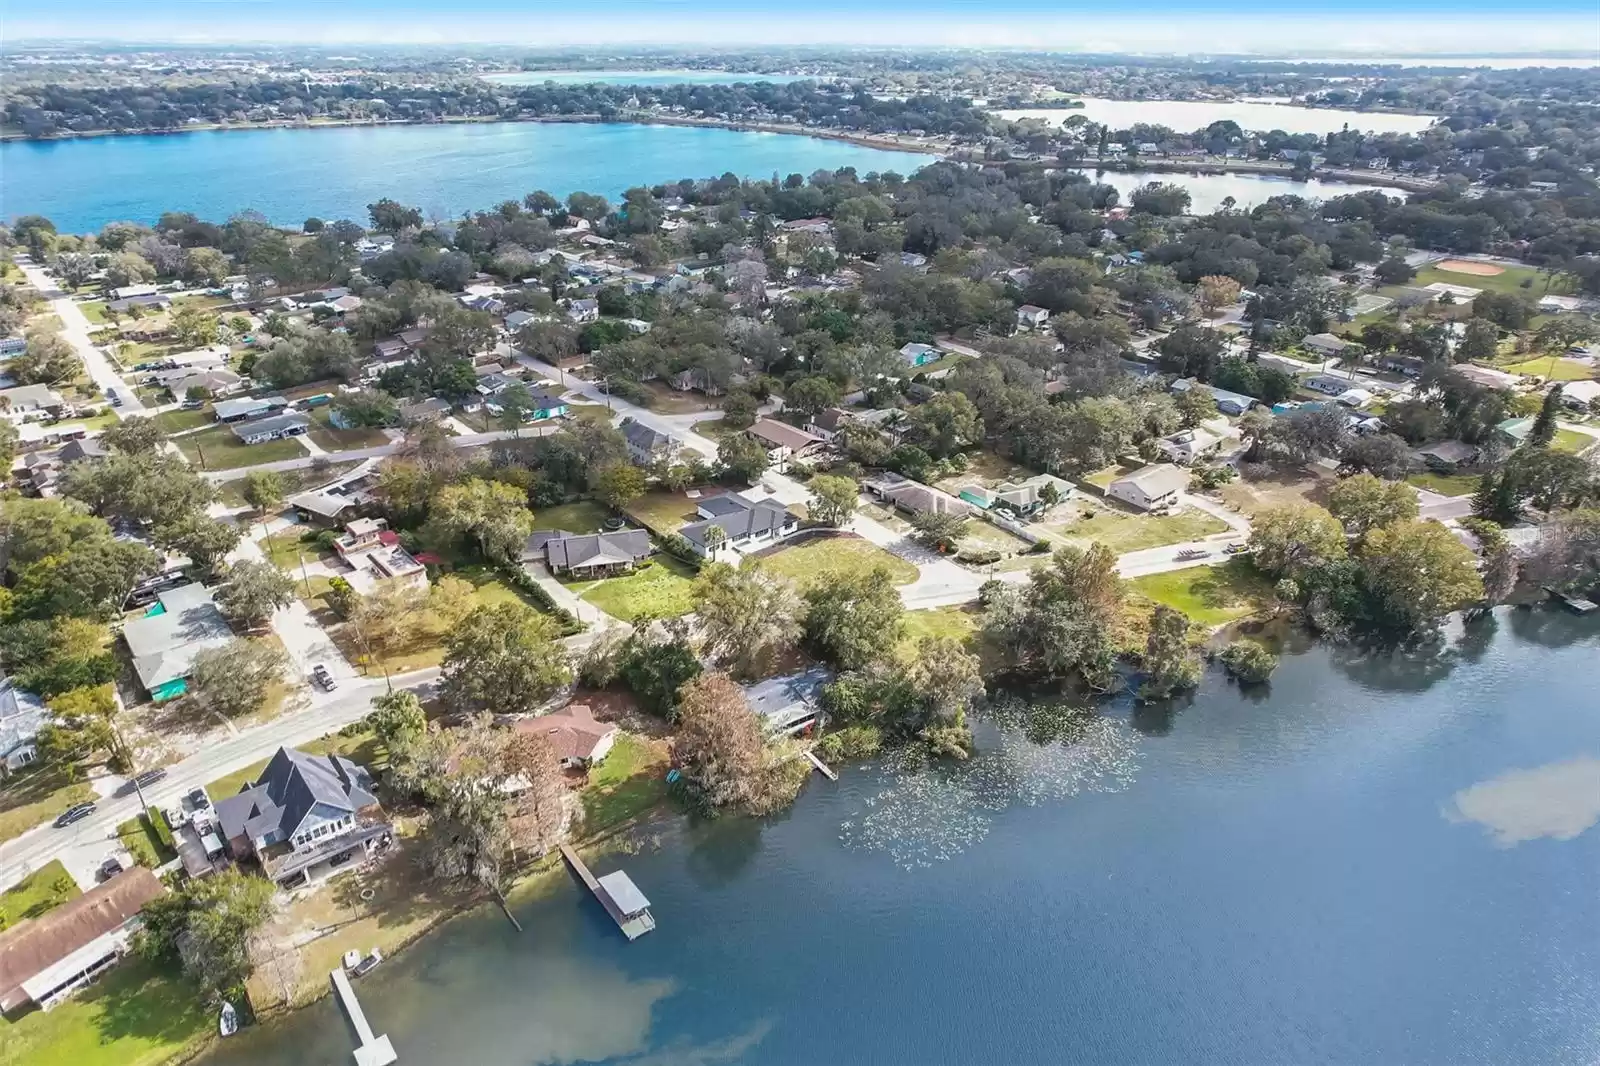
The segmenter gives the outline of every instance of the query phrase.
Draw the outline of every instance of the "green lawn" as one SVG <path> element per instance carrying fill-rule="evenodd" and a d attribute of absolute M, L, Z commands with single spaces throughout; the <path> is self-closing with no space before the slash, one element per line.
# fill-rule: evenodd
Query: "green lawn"
<path fill-rule="evenodd" d="M 597 403 L 579 403 L 575 402 L 568 405 L 569 415 L 574 418 L 606 424 L 611 424 L 613 412 L 603 404 Z"/>
<path fill-rule="evenodd" d="M 982 624 L 979 611 L 960 605 L 924 610 L 909 611 L 904 614 L 904 626 L 903 643 L 914 645 L 922 639 L 944 637 L 951 638 L 963 643 L 969 642 Z"/>
<path fill-rule="evenodd" d="M 1027 541 L 989 522 L 975 518 L 967 523 L 965 533 L 961 539 L 961 547 L 965 549 L 985 550 L 989 549 L 1012 553 L 1027 551 L 1030 546 Z"/>
<path fill-rule="evenodd" d="M 910 376 L 924 375 L 953 369 L 962 363 L 968 361 L 969 357 L 956 353 L 949 353 L 936 360 L 913 368 L 907 368 Z"/>
<path fill-rule="evenodd" d="M 1128 583 L 1130 590 L 1151 600 L 1183 611 L 1195 622 L 1210 627 L 1222 625 L 1270 608 L 1273 602 L 1272 585 L 1245 557 L 1231 559 L 1221 566 L 1201 566 L 1132 578 Z"/>
<path fill-rule="evenodd" d="M 1504 266 L 1502 272 L 1495 275 L 1485 276 L 1442 270 L 1432 264 L 1419 269 L 1410 286 L 1422 287 L 1439 282 L 1501 293 L 1526 294 L 1535 300 L 1545 294 L 1544 281 L 1534 268 L 1519 266 Z M 1521 284 L 1525 280 L 1533 280 L 1531 288 L 1523 288 Z M 1552 286 L 1551 292 L 1559 292 L 1557 286 Z"/>
<path fill-rule="evenodd" d="M 252 445 L 243 444 L 227 426 L 218 426 L 202 432 L 179 438 L 175 442 L 190 461 L 206 470 L 232 469 L 294 459 L 305 458 L 308 454 L 299 441 L 292 439 L 270 441 Z"/>
<path fill-rule="evenodd" d="M 1444 496 L 1454 497 L 1471 495 L 1478 489 L 1481 475 L 1464 473 L 1446 474 L 1429 471 L 1411 473 L 1405 478 L 1408 483 Z"/>
<path fill-rule="evenodd" d="M 863 539 L 852 537 L 828 537 L 824 536 L 781 547 L 772 554 L 759 557 L 758 562 L 762 568 L 791 580 L 802 588 L 843 576 L 848 577 L 866 573 L 880 566 L 888 569 L 895 585 L 906 585 L 916 580 L 918 572 L 913 564 Z"/>
<path fill-rule="evenodd" d="M 692 591 L 695 572 L 688 564 L 666 555 L 659 555 L 631 575 L 571 586 L 583 599 L 614 617 L 630 622 L 643 615 L 661 618 L 678 617 L 691 612 L 694 607 Z"/>
<path fill-rule="evenodd" d="M 312 427 L 308 435 L 310 439 L 327 451 L 333 452 L 381 446 L 388 443 L 389 438 L 381 428 L 364 428 L 342 429 L 334 428 L 330 423 L 331 412 L 327 407 L 315 409 L 311 414 Z"/>
<path fill-rule="evenodd" d="M 1056 507 L 1051 513 L 1050 520 L 1035 527 L 1069 541 L 1102 543 L 1118 554 L 1195 540 L 1227 531 L 1227 524 L 1203 511 L 1183 509 L 1172 515 L 1134 514 L 1099 506 L 1088 509 L 1084 503 L 1072 502 Z M 1094 517 L 1083 517 L 1087 509 Z"/>
<path fill-rule="evenodd" d="M 280 569 L 297 573 L 302 556 L 308 561 L 317 559 L 321 553 L 314 542 L 301 540 L 308 527 L 297 525 L 283 531 L 271 534 L 258 542 L 268 560 Z"/>
<path fill-rule="evenodd" d="M 1570 429 L 1558 428 L 1551 443 L 1553 449 L 1574 453 L 1582 453 L 1600 443 L 1594 436 Z"/>
<path fill-rule="evenodd" d="M 117 825 L 117 836 L 133 857 L 136 863 L 147 868 L 154 869 L 176 857 L 176 853 L 164 846 L 145 816 L 138 816 Z"/>
<path fill-rule="evenodd" d="M 1571 381 L 1590 380 L 1594 375 L 1594 370 L 1587 364 L 1570 359 L 1558 357 L 1553 360 L 1547 356 L 1498 366 L 1497 368 L 1508 373 L 1539 376 L 1554 381 Z"/>
<path fill-rule="evenodd" d="M 0 843 L 12 839 L 34 827 L 51 821 L 67 808 L 96 798 L 92 788 L 86 784 L 69 782 L 62 774 L 46 769 L 20 773 L 6 780 L 4 789 L 0 789 Z"/>
<path fill-rule="evenodd" d="M 590 770 L 587 784 L 580 794 L 584 812 L 583 836 L 591 836 L 606 828 L 631 819 L 659 804 L 667 798 L 666 774 L 671 762 L 664 744 L 621 731 L 611 751 L 600 765 Z"/>
<path fill-rule="evenodd" d="M 697 519 L 697 501 L 689 499 L 684 493 L 677 493 L 661 490 L 653 490 L 635 499 L 624 508 L 626 514 L 657 534 L 675 533 L 684 525 Z"/>
<path fill-rule="evenodd" d="M 108 324 L 110 320 L 106 313 L 106 302 L 99 300 L 79 303 L 79 309 L 87 320 L 93 325 L 103 325 Z"/>
<path fill-rule="evenodd" d="M 507 583 L 501 573 L 491 568 L 475 566 L 453 569 L 453 575 L 467 580 L 474 586 L 476 598 L 480 605 L 495 606 L 503 603 L 514 602 L 539 609 L 519 590 Z"/>
<path fill-rule="evenodd" d="M 720 442 L 720 441 L 743 431 L 741 429 L 728 425 L 724 418 L 718 417 L 699 421 L 692 424 L 691 431 L 695 433 Z"/>
<path fill-rule="evenodd" d="M 611 514 L 603 505 L 595 501 L 584 500 L 540 509 L 534 511 L 534 530 L 563 530 L 574 533 L 586 533 L 599 532 Z"/>
<path fill-rule="evenodd" d="M 81 890 L 58 858 L 37 869 L 22 881 L 0 895 L 0 928 L 9 928 L 26 919 L 36 917 L 80 895 Z"/>
<path fill-rule="evenodd" d="M 1119 464 L 1085 476 L 1079 480 L 1102 489 L 1108 488 L 1111 482 L 1138 468 Z"/>
<path fill-rule="evenodd" d="M 213 421 L 213 412 L 208 407 L 194 410 L 171 410 L 162 412 L 154 416 L 154 420 L 164 433 L 169 435 L 190 430 L 197 430 Z"/>
<path fill-rule="evenodd" d="M 151 964 L 130 957 L 92 986 L 47 1012 L 35 1011 L 10 1022 L 0 1021 L 0 1066 L 159 1066 L 178 1056 L 185 1048 L 215 1030 L 215 1017 L 189 984 L 155 969 Z"/>

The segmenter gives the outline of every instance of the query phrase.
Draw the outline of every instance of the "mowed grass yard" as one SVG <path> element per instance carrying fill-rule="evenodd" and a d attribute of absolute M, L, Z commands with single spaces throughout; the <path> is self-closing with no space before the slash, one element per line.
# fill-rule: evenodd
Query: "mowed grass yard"
<path fill-rule="evenodd" d="M 1435 263 L 1420 268 L 1410 286 L 1422 287 L 1439 282 L 1500 293 L 1526 294 L 1535 299 L 1545 295 L 1544 280 L 1535 269 L 1528 267 L 1490 264 L 1503 267 L 1500 273 L 1491 275 L 1481 275 L 1440 269 Z M 1554 283 L 1549 291 L 1560 293 L 1559 283 Z M 1531 286 L 1526 288 L 1521 284 L 1525 281 L 1532 281 Z"/>
<path fill-rule="evenodd" d="M 340 451 L 382 446 L 388 442 L 389 438 L 382 428 L 361 428 L 343 429 L 335 428 L 331 422 L 331 411 L 324 407 L 311 411 L 312 427 L 308 435 L 310 439 L 327 451 Z M 259 448 L 266 445 L 256 445 L 250 447 Z"/>
<path fill-rule="evenodd" d="M 175 442 L 188 459 L 205 470 L 223 470 L 307 457 L 309 453 L 296 439 L 275 440 L 248 446 L 238 439 L 227 426 L 218 426 L 201 432 L 177 438 Z"/>
<path fill-rule="evenodd" d="M 687 564 L 670 556 L 658 554 L 631 574 L 597 581 L 574 583 L 568 587 L 584 600 L 614 617 L 630 622 L 642 616 L 661 618 L 679 617 L 694 610 L 693 583 L 697 572 Z"/>
<path fill-rule="evenodd" d="M 1420 488 L 1446 497 L 1456 497 L 1472 495 L 1479 486 L 1480 478 L 1479 474 L 1467 473 L 1446 474 L 1430 471 L 1420 471 L 1409 474 L 1406 478 L 1406 482 Z"/>
<path fill-rule="evenodd" d="M 69 807 L 96 799 L 93 790 L 87 783 L 73 782 L 53 769 L 39 769 L 31 772 L 23 771 L 7 779 L 4 788 L 0 790 L 0 843 L 15 838 L 31 828 L 49 822 Z"/>
<path fill-rule="evenodd" d="M 534 513 L 534 530 L 563 530 L 574 533 L 591 533 L 600 531 L 610 514 L 605 507 L 595 501 L 582 501 L 537 509 Z"/>
<path fill-rule="evenodd" d="M 1269 610 L 1275 602 L 1271 581 L 1259 572 L 1246 557 L 1236 557 L 1219 566 L 1201 566 L 1138 577 L 1128 580 L 1129 589 L 1136 597 L 1183 611 L 1192 621 L 1208 627 L 1215 627 Z"/>
<path fill-rule="evenodd" d="M 4 919 L 4 927 L 9 928 L 26 919 L 35 918 L 60 905 L 83 894 L 61 861 L 57 859 L 51 861 L 33 872 L 22 881 L 0 894 L 0 918 Z"/>
<path fill-rule="evenodd" d="M 769 572 L 787 578 L 803 590 L 817 584 L 866 574 L 879 567 L 887 568 L 895 585 L 906 585 L 916 580 L 919 573 L 913 564 L 863 539 L 847 536 L 821 536 L 782 546 L 770 554 L 756 556 L 758 565 Z"/>
<path fill-rule="evenodd" d="M 675 533 L 685 525 L 698 519 L 697 508 L 698 500 L 690 499 L 685 493 L 660 490 L 654 490 L 644 494 L 627 504 L 624 510 L 626 514 L 658 535 Z"/>
<path fill-rule="evenodd" d="M 103 979 L 47 1012 L 34 1011 L 11 1021 L 0 1020 L 0 1066 L 160 1066 L 215 1031 L 216 1017 L 190 984 L 132 956 L 113 968 Z"/>
<path fill-rule="evenodd" d="M 1496 368 L 1512 374 L 1539 376 L 1552 381 L 1582 381 L 1592 379 L 1595 375 L 1594 368 L 1585 363 L 1570 359 L 1558 357 L 1554 359 L 1547 356 L 1500 365 Z"/>
<path fill-rule="evenodd" d="M 1053 538 L 1082 546 L 1092 542 L 1102 543 L 1118 554 L 1191 541 L 1228 531 L 1228 524 L 1204 512 L 1185 508 L 1172 515 L 1137 514 L 1114 509 L 1096 502 L 1075 500 L 1053 510 L 1047 521 L 1033 527 L 1034 531 L 1043 531 Z"/>
<path fill-rule="evenodd" d="M 621 731 L 611 751 L 600 765 L 590 770 L 587 783 L 580 793 L 584 816 L 579 836 L 591 837 L 608 828 L 633 818 L 665 801 L 668 795 L 665 776 L 670 767 L 670 754 L 665 742 Z"/>

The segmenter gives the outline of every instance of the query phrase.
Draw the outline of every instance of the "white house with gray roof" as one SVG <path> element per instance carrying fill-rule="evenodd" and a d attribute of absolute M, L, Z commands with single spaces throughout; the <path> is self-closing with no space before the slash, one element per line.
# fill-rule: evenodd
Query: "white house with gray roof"
<path fill-rule="evenodd" d="M 778 502 L 766 499 L 752 501 L 740 495 L 729 493 L 702 499 L 697 509 L 702 518 L 678 531 L 700 557 L 712 560 L 769 547 L 799 531 L 799 519 Z"/>
<path fill-rule="evenodd" d="M 0 778 L 36 761 L 38 754 L 36 739 L 38 734 L 51 717 L 48 708 L 36 695 L 18 688 L 11 678 L 0 679 Z"/>
<path fill-rule="evenodd" d="M 122 636 L 129 649 L 135 671 L 144 687 L 157 702 L 184 694 L 194 660 L 200 652 L 227 644 L 233 637 L 231 627 L 214 602 L 212 591 L 198 584 L 188 584 L 159 593 L 156 604 L 146 616 L 125 623 Z"/>
<path fill-rule="evenodd" d="M 660 461 L 671 461 L 684 446 L 684 442 L 676 437 L 653 428 L 627 415 L 617 425 L 626 440 L 630 456 L 634 463 L 643 466 Z"/>

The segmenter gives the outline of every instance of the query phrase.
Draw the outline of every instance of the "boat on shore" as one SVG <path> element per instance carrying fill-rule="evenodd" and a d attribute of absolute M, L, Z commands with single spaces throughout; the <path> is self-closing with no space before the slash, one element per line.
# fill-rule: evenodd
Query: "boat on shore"
<path fill-rule="evenodd" d="M 219 1032 L 221 1037 L 227 1037 L 236 1033 L 239 1027 L 239 1021 L 237 1011 L 231 1003 L 224 1001 L 219 1018 Z"/>

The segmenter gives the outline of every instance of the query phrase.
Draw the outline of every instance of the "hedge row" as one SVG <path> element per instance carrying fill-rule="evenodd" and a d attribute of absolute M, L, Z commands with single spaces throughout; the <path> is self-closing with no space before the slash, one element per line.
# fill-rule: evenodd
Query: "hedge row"
<path fill-rule="evenodd" d="M 583 632 L 586 626 L 569 611 L 557 605 L 551 596 L 534 578 L 519 567 L 513 566 L 502 567 L 502 572 L 509 583 L 529 597 L 541 608 L 556 618 L 561 627 L 564 636 Z"/>

